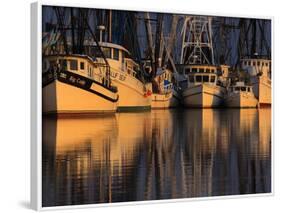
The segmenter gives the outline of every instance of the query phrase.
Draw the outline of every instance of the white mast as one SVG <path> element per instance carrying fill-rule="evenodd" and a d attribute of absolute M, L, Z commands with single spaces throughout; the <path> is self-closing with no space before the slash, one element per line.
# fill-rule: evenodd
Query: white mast
<path fill-rule="evenodd" d="M 211 18 L 203 16 L 194 16 L 190 17 L 185 17 L 182 33 L 183 37 L 180 63 L 183 64 L 214 64 L 214 57 L 213 52 L 212 37 Z"/>
<path fill-rule="evenodd" d="M 148 12 L 146 12 L 144 13 L 145 25 L 146 23 L 147 37 L 148 47 L 150 51 L 151 56 L 154 63 L 154 53 L 153 42 L 152 33 L 152 29 L 150 21 L 150 16 Z"/>

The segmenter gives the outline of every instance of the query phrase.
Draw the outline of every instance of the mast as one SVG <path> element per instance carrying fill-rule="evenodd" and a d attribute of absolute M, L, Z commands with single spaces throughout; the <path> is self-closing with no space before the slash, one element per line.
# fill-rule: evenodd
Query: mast
<path fill-rule="evenodd" d="M 155 73 L 154 68 L 154 62 L 155 64 L 154 55 L 153 41 L 152 36 L 152 31 L 150 19 L 150 16 L 148 12 L 145 12 L 144 14 L 144 18 L 145 24 L 146 34 L 148 46 L 148 55 L 150 59 L 151 62 L 152 72 Z"/>
<path fill-rule="evenodd" d="M 212 19 L 211 17 L 199 16 L 193 16 L 191 17 L 186 17 L 184 22 L 183 31 L 183 37 L 181 55 L 181 64 L 206 64 L 213 65 L 214 63 L 213 45 L 212 40 L 212 24 L 211 26 Z"/>
<path fill-rule="evenodd" d="M 166 66 L 166 65 L 169 59 L 170 61 L 171 59 L 171 53 L 173 48 L 175 44 L 176 31 L 178 22 L 178 16 L 176 15 L 172 15 L 171 30 L 169 34 L 169 36 L 167 46 L 165 50 L 166 50 L 166 54 L 164 60 L 163 59 L 164 63 L 164 66 Z"/>
<path fill-rule="evenodd" d="M 70 10 L 71 22 L 71 39 L 72 47 L 72 51 L 73 53 L 77 52 L 75 50 L 76 43 L 75 45 L 75 32 L 74 28 L 75 30 L 75 26 L 74 22 L 75 24 L 74 17 L 73 9 L 71 6 Z"/>
<path fill-rule="evenodd" d="M 154 70 L 155 72 L 152 74 L 156 75 L 156 71 L 159 66 L 160 68 L 161 66 L 161 60 L 163 52 L 162 50 L 163 50 L 162 46 L 163 44 L 162 40 L 163 40 L 162 36 L 163 36 L 162 28 L 163 24 L 163 14 L 158 14 L 157 17 L 156 36 L 155 34 L 155 52 L 154 50 L 155 57 L 154 55 L 155 61 L 155 66 Z"/>
<path fill-rule="evenodd" d="M 246 56 L 247 54 L 248 47 L 248 43 L 246 37 L 246 24 L 245 20 L 241 18 L 238 25 L 240 30 L 239 35 L 238 48 L 238 55 L 237 60 L 235 66 L 236 67 L 238 67 L 240 64 L 240 60 L 241 58 Z"/>
<path fill-rule="evenodd" d="M 265 20 L 259 20 L 258 24 L 260 32 L 261 32 L 260 35 L 260 51 L 262 54 L 264 50 L 266 56 L 269 58 L 271 58 L 271 49 L 269 43 L 269 41 L 267 41 L 265 34 L 267 26 L 268 27 L 270 28 L 269 31 L 271 32 L 271 25 L 266 23 L 268 22 Z"/>
<path fill-rule="evenodd" d="M 252 37 L 251 41 L 252 39 L 251 50 L 251 54 L 250 52 L 251 56 L 253 56 L 257 54 L 256 48 L 257 42 L 256 38 L 257 40 L 257 33 L 256 24 L 257 24 L 255 20 L 250 21 L 252 22 Z"/>
<path fill-rule="evenodd" d="M 136 16 L 137 12 L 126 12 L 124 16 L 125 16 L 125 20 L 124 23 L 119 23 L 122 25 L 124 25 L 124 30 L 122 31 L 123 37 L 123 43 L 124 47 L 130 51 L 134 60 L 139 61 L 137 62 L 141 61 L 141 55 L 140 46 L 138 41 L 137 32 L 138 25 Z"/>
<path fill-rule="evenodd" d="M 112 10 L 109 10 L 108 25 L 108 42 L 110 42 L 111 44 L 112 40 Z"/>
<path fill-rule="evenodd" d="M 59 29 L 61 32 L 64 48 L 65 53 L 68 54 L 69 54 L 68 43 L 67 45 L 66 31 L 64 21 L 65 23 L 65 12 L 64 8 L 56 7 L 54 7 L 55 12 L 57 19 L 59 27 Z"/>
<path fill-rule="evenodd" d="M 213 46 L 214 52 L 215 62 L 218 62 L 220 64 L 234 64 L 235 66 L 237 54 L 238 55 L 239 55 L 239 51 L 234 53 L 236 47 L 238 51 L 239 47 L 234 45 L 234 41 L 236 38 L 235 34 L 239 33 L 239 22 L 237 19 L 233 18 L 219 17 L 215 17 L 217 18 L 213 18 L 212 22 L 213 36 Z"/>
<path fill-rule="evenodd" d="M 269 44 L 268 46 L 268 41 L 266 38 L 266 27 L 270 26 L 270 21 L 264 20 L 252 19 L 249 21 L 244 20 L 246 19 L 240 19 L 239 28 L 240 26 L 239 45 L 238 43 L 239 48 L 238 49 L 240 56 L 237 63 L 239 63 L 240 58 L 247 57 L 254 58 L 258 56 L 265 56 L 269 58 L 271 57 L 271 50 Z"/>
<path fill-rule="evenodd" d="M 209 45 L 206 46 L 210 49 L 211 53 L 211 57 L 210 55 L 211 61 L 211 63 L 214 64 L 214 54 L 213 49 L 212 34 L 212 18 L 210 17 L 208 17 L 208 28 L 209 28 L 207 32 L 208 33 L 207 40 L 207 41 Z"/>

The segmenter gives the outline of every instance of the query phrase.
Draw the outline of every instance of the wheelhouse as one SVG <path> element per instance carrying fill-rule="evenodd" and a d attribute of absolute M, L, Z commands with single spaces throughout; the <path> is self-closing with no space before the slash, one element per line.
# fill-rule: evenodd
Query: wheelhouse
<path fill-rule="evenodd" d="M 131 55 L 129 51 L 123 47 L 119 45 L 107 42 L 99 42 L 99 47 L 100 45 L 101 50 L 99 48 L 96 44 L 88 45 L 86 47 L 86 52 L 97 61 L 103 61 L 103 57 L 101 52 L 102 51 L 104 55 L 110 66 L 110 68 L 116 71 L 120 70 L 134 77 L 137 77 L 137 74 L 140 69 L 139 65 L 131 58 Z"/>
<path fill-rule="evenodd" d="M 256 58 L 258 59 L 254 59 L 248 58 L 250 59 L 246 58 L 248 59 L 241 59 L 241 63 L 242 67 L 249 67 L 249 66 L 253 67 L 257 67 L 261 68 L 264 67 L 269 67 L 267 68 L 271 67 L 271 60 L 265 59 L 260 58 L 262 59 L 260 59 Z"/>
<path fill-rule="evenodd" d="M 173 88 L 172 77 L 173 79 L 172 71 L 168 69 L 161 68 L 157 69 L 157 70 L 155 78 L 154 79 L 156 83 L 157 81 L 160 87 L 160 90 L 164 92 L 170 92 Z"/>
<path fill-rule="evenodd" d="M 113 60 L 117 62 L 124 63 L 124 58 L 129 56 L 130 54 L 128 50 L 121 46 L 116 44 L 105 42 L 99 42 L 99 47 L 95 44 L 97 43 L 90 44 L 85 46 L 85 50 L 88 55 L 94 58 L 102 58 L 103 56 L 103 54 L 107 60 Z M 101 48 L 101 52 L 100 50 Z"/>
<path fill-rule="evenodd" d="M 188 85 L 196 85 L 204 83 L 205 84 L 217 84 L 217 78 L 218 68 L 215 66 L 196 65 L 191 65 L 187 66 L 184 66 L 182 71 L 186 79 L 187 79 Z"/>
<path fill-rule="evenodd" d="M 253 92 L 252 87 L 250 86 L 234 86 L 230 87 L 230 92 L 238 93 L 239 92 Z"/>
<path fill-rule="evenodd" d="M 59 55 L 47 56 L 43 58 L 43 62 L 42 66 L 43 73 L 45 73 L 49 71 L 66 71 L 74 73 L 94 80 L 103 84 L 107 86 L 110 86 L 110 82 L 107 76 L 106 70 L 106 66 L 103 64 L 104 65 L 99 64 L 94 61 L 89 57 L 85 55 L 78 55 L 73 54 L 69 55 Z"/>
<path fill-rule="evenodd" d="M 241 65 L 242 69 L 247 71 L 251 76 L 261 76 L 271 78 L 271 60 L 262 58 L 244 58 L 246 59 L 241 59 Z"/>

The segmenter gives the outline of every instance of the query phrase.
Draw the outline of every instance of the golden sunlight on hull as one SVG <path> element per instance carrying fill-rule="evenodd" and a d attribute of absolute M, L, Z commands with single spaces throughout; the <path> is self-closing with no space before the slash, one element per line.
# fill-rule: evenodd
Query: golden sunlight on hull
<path fill-rule="evenodd" d="M 102 94 L 108 98 L 102 97 L 96 94 L 56 80 L 55 80 L 43 88 L 43 113 L 47 114 L 52 113 L 97 113 L 114 112 L 116 111 L 117 103 L 116 101 L 118 98 L 117 94 L 112 93 L 101 86 L 96 84 L 92 86 L 94 90 L 100 94 Z M 113 100 L 107 100 L 111 98 Z"/>
<path fill-rule="evenodd" d="M 258 102 L 254 95 L 253 94 L 249 95 L 245 93 L 238 93 L 236 94 L 232 94 L 226 98 L 225 103 L 227 107 L 242 108 L 254 108 L 258 107 Z"/>
<path fill-rule="evenodd" d="M 185 107 L 206 108 L 216 107 L 220 107 L 221 106 L 223 102 L 223 98 L 225 89 L 221 87 L 217 86 L 201 84 L 201 85 L 196 86 L 188 88 L 183 91 L 183 103 Z"/>
<path fill-rule="evenodd" d="M 146 88 L 150 89 L 151 92 L 151 83 L 146 84 L 140 84 L 140 82 L 132 82 L 136 84 L 129 84 L 130 82 L 121 81 L 113 79 L 112 83 L 118 88 L 119 99 L 117 109 L 118 107 L 118 111 L 143 110 L 147 110 L 151 108 L 151 95 L 147 95 L 146 92 L 147 92 Z M 137 81 L 136 79 L 133 80 Z"/>
<path fill-rule="evenodd" d="M 264 78 L 252 78 L 255 79 L 252 83 L 253 83 L 253 91 L 256 97 L 258 97 L 258 99 L 260 106 L 271 106 L 271 80 Z"/>
<path fill-rule="evenodd" d="M 173 96 L 172 92 L 165 94 L 161 94 L 153 93 L 152 96 L 151 108 L 154 109 L 167 109 L 171 107 L 172 105 L 172 100 Z"/>

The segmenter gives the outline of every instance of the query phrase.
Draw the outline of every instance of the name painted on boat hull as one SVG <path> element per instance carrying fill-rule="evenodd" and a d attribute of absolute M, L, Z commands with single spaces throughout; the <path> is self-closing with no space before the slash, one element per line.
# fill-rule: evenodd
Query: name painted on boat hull
<path fill-rule="evenodd" d="M 111 78 L 120 80 L 121 81 L 125 81 L 126 80 L 126 76 L 127 75 L 116 72 L 112 72 L 112 70 L 110 74 Z"/>

